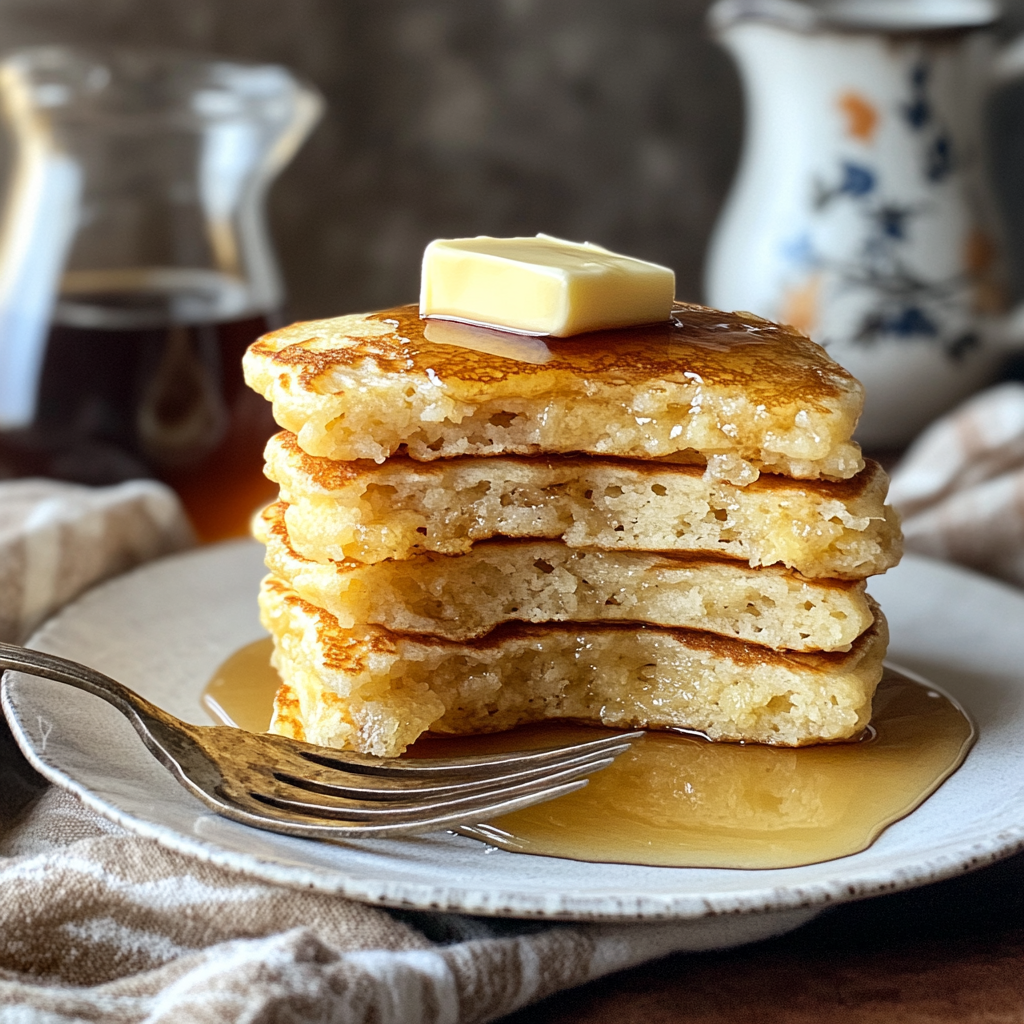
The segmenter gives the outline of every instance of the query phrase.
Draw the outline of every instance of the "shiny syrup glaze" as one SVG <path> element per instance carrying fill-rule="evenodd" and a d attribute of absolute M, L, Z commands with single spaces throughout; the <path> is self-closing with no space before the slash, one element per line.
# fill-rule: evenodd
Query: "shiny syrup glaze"
<path fill-rule="evenodd" d="M 503 385 L 512 385 L 524 395 L 563 384 L 572 391 L 584 384 L 609 387 L 657 386 L 659 380 L 680 385 L 742 391 L 750 403 L 770 409 L 799 401 L 802 407 L 824 410 L 849 403 L 860 406 L 861 385 L 813 342 L 794 330 L 747 314 L 719 312 L 700 306 L 677 303 L 669 321 L 631 328 L 591 332 L 564 339 L 544 338 L 552 358 L 543 362 L 495 354 L 472 342 L 476 328 L 465 327 L 465 345 L 427 341 L 424 321 L 413 304 L 368 315 L 363 322 L 390 326 L 389 332 L 358 334 L 358 320 L 324 321 L 293 325 L 255 345 L 254 351 L 281 366 L 293 368 L 307 387 L 334 369 L 350 367 L 371 359 L 381 373 L 432 374 L 455 394 L 471 395 Z M 295 343 L 318 338 L 318 343 L 310 347 Z M 448 323 L 447 328 L 457 331 L 461 325 Z"/>
<path fill-rule="evenodd" d="M 494 846 L 511 851 L 589 861 L 685 867 L 785 868 L 847 856 L 867 848 L 883 830 L 915 809 L 963 762 L 976 735 L 966 714 L 948 697 L 889 668 L 876 694 L 871 730 L 860 741 L 795 749 L 709 742 L 696 735 L 650 732 L 579 792 L 461 831 Z M 270 640 L 261 640 L 236 652 L 218 669 L 203 695 L 204 708 L 218 721 L 257 731 L 266 730 L 279 677 L 269 665 Z M 482 737 L 423 737 L 406 754 L 411 757 L 443 757 L 541 747 L 611 734 L 610 730 L 554 721 Z"/>

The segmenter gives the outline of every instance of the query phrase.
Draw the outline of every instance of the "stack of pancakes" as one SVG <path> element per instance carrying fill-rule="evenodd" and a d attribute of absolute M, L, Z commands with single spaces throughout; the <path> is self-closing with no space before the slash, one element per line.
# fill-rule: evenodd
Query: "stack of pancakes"
<path fill-rule="evenodd" d="M 270 572 L 260 603 L 282 678 L 272 730 L 325 745 L 394 756 L 423 733 L 488 733 L 551 717 L 610 725 L 699 730 L 714 739 L 796 745 L 850 738 L 866 726 L 887 643 L 885 620 L 865 591 L 865 579 L 899 560 L 899 522 L 884 502 L 887 479 L 850 439 L 863 402 L 861 386 L 807 338 L 759 318 L 677 303 L 669 323 L 544 340 L 420 318 L 415 307 L 291 326 L 258 340 L 245 357 L 246 380 L 271 401 L 282 431 L 267 447 L 267 471 L 282 493 L 257 521 Z"/>

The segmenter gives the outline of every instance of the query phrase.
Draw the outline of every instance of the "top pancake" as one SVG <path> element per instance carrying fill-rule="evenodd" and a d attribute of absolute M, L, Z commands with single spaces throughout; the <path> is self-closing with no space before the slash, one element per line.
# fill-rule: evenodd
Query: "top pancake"
<path fill-rule="evenodd" d="M 803 479 L 849 479 L 864 466 L 858 446 L 850 440 L 864 401 L 861 385 L 804 335 L 745 313 L 725 314 L 699 306 L 676 303 L 671 321 L 642 327 L 594 332 L 563 339 L 537 339 L 420 319 L 416 307 L 296 324 L 265 336 L 252 345 L 243 360 L 248 384 L 272 401 L 277 422 L 297 435 L 299 445 L 308 453 L 337 460 L 371 459 L 379 463 L 400 449 L 418 461 L 464 455 L 578 453 L 646 459 L 676 459 L 707 464 L 709 476 L 743 486 L 764 470 Z"/>

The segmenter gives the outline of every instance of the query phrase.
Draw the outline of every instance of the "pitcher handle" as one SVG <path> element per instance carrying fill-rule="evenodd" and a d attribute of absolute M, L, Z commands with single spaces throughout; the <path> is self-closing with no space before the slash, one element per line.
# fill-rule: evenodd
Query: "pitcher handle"
<path fill-rule="evenodd" d="M 990 85 L 992 89 L 1000 89 L 1024 78 L 1024 32 L 1003 45 L 994 59 L 991 72 Z M 989 342 L 997 347 L 1009 350 L 1024 348 L 1024 300 L 1000 318 L 994 329 L 988 334 Z"/>
<path fill-rule="evenodd" d="M 1024 77 L 1024 33 L 1021 33 L 1012 40 L 1002 46 L 996 55 L 992 65 L 991 76 L 991 85 L 995 88 L 1006 85 Z"/>
<path fill-rule="evenodd" d="M 992 347 L 1012 351 L 1024 348 L 1024 300 L 1012 308 L 997 321 L 993 329 L 986 334 L 986 340 Z"/>

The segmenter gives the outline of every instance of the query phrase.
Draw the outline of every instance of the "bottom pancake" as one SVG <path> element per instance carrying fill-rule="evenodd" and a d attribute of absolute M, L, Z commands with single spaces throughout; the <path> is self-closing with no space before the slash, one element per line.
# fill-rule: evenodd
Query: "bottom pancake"
<path fill-rule="evenodd" d="M 872 696 L 881 676 L 888 635 L 885 619 L 873 601 L 874 624 L 846 652 L 786 653 L 698 631 L 633 624 L 504 624 L 482 639 L 460 642 L 391 632 L 378 626 L 344 630 L 329 613 L 305 601 L 273 575 L 264 581 L 260 597 L 262 620 L 275 639 L 275 663 L 284 681 L 277 697 L 271 731 L 323 745 L 386 756 L 396 756 L 423 733 L 464 734 L 495 732 L 546 719 L 569 719 L 620 727 L 673 728 L 703 731 L 710 739 L 797 746 L 848 739 L 862 730 L 870 720 Z"/>

